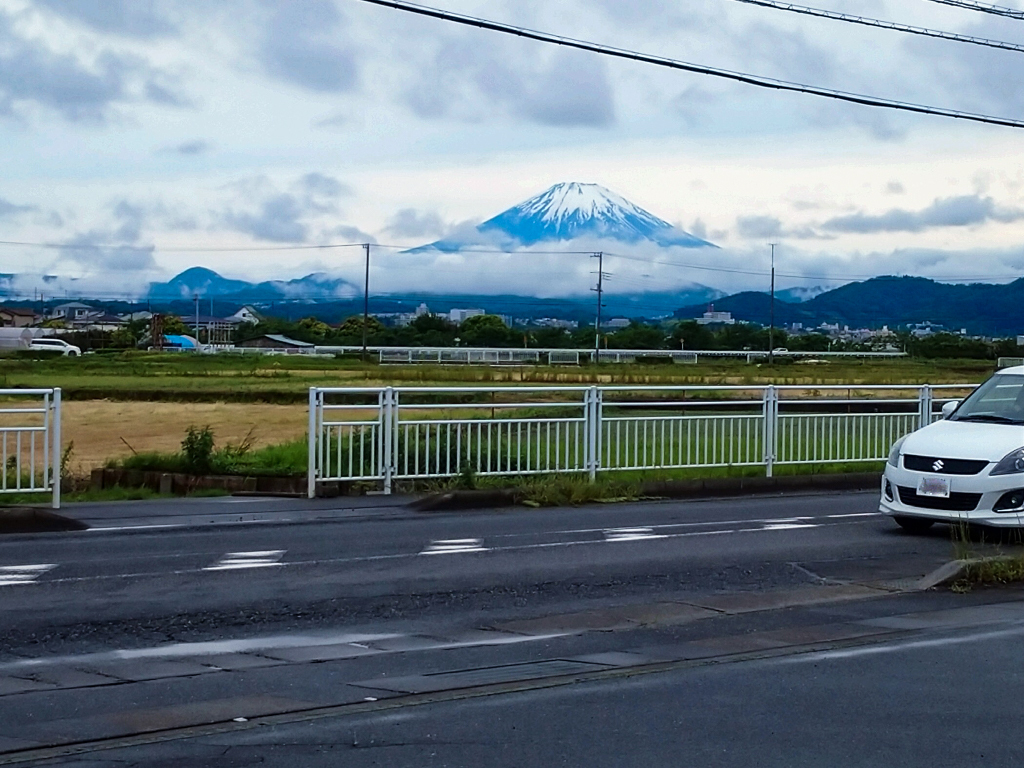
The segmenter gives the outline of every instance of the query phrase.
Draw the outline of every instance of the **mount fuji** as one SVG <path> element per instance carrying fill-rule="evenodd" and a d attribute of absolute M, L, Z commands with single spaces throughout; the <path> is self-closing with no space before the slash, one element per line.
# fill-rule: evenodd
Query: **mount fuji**
<path fill-rule="evenodd" d="M 582 238 L 615 240 L 633 244 L 646 241 L 665 247 L 703 248 L 716 246 L 676 227 L 600 185 L 571 182 L 557 184 L 540 194 L 489 219 L 464 235 L 455 235 L 413 250 L 418 251 L 435 250 L 450 253 L 481 245 L 498 246 L 509 250 L 545 243 L 560 243 Z"/>

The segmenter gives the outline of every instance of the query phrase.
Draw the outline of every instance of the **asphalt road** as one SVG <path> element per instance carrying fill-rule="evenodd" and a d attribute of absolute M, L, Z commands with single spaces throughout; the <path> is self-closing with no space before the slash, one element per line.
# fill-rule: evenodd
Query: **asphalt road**
<path fill-rule="evenodd" d="M 972 660 L 960 669 L 987 681 L 1019 645 L 1024 605 L 983 606 L 1006 596 L 904 593 L 900 590 L 953 556 L 948 531 L 911 537 L 875 512 L 875 494 L 852 493 L 429 515 L 412 513 L 393 501 L 198 501 L 73 509 L 97 527 L 85 532 L 0 538 L 0 762 L 53 760 L 76 765 L 156 764 L 191 758 L 225 764 L 327 764 L 344 747 L 346 765 L 572 765 L 679 764 L 880 765 L 870 737 L 855 738 L 863 728 L 893 727 L 898 698 L 879 694 L 906 672 L 906 657 L 926 671 L 961 646 L 977 642 L 986 662 Z M 791 657 L 980 632 L 990 637 L 861 656 L 837 656 L 802 665 Z M 946 721 L 911 707 L 917 734 Z M 929 696 L 940 695 L 944 677 L 933 675 Z M 966 701 L 981 690 L 950 691 Z"/>

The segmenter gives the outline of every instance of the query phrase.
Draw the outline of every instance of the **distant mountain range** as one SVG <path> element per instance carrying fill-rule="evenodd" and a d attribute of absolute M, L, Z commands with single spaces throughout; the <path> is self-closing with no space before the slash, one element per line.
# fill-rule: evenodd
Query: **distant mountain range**
<path fill-rule="evenodd" d="M 662 247 L 713 248 L 717 246 L 676 227 L 600 185 L 571 182 L 556 184 L 544 192 L 489 219 L 467 234 L 451 237 L 417 248 L 413 252 L 432 250 L 454 252 L 484 246 L 513 250 L 545 243 L 558 244 L 583 238 L 612 240 L 632 244 L 646 241 Z"/>
<path fill-rule="evenodd" d="M 807 328 L 825 323 L 874 328 L 887 324 L 890 328 L 928 322 L 958 331 L 965 328 L 971 335 L 1014 336 L 1024 333 L 1024 277 L 1009 284 L 949 284 L 918 277 L 879 277 L 862 282 L 848 284 L 813 297 L 801 303 L 792 303 L 775 299 L 775 320 L 778 325 L 801 323 Z M 714 310 L 731 312 L 736 320 L 768 325 L 771 312 L 770 295 L 759 292 L 744 292 L 714 300 Z M 699 318 L 708 308 L 706 302 L 683 307 L 675 312 L 675 318 Z"/>
<path fill-rule="evenodd" d="M 255 283 L 227 278 L 212 270 L 202 267 L 193 267 L 182 272 L 166 283 L 151 283 L 147 295 L 149 300 L 187 300 L 197 295 L 201 298 L 214 298 L 245 303 L 261 303 L 273 301 L 325 301 L 349 298 L 361 293 L 361 289 L 342 279 L 331 277 L 323 273 L 313 273 L 303 277 L 286 281 L 278 280 Z"/>
<path fill-rule="evenodd" d="M 268 281 L 256 283 L 226 278 L 208 268 L 192 267 L 164 283 L 152 283 L 146 298 L 151 302 L 173 306 L 184 305 L 197 295 L 203 300 L 215 299 L 221 304 L 235 305 L 250 304 L 263 309 L 273 305 L 275 315 L 301 317 L 314 313 L 326 320 L 362 311 L 362 287 L 317 273 L 289 281 Z M 375 312 L 408 312 L 425 302 L 434 312 L 446 312 L 452 308 L 479 308 L 491 313 L 523 317 L 553 317 L 567 319 L 590 319 L 595 314 L 595 297 L 538 298 L 529 296 L 503 295 L 444 294 L 424 292 L 386 295 L 371 295 L 371 310 Z M 713 301 L 725 294 L 720 291 L 701 285 L 694 285 L 680 290 L 623 294 L 605 294 L 603 308 L 604 316 L 651 317 L 669 316 L 681 305 Z"/>

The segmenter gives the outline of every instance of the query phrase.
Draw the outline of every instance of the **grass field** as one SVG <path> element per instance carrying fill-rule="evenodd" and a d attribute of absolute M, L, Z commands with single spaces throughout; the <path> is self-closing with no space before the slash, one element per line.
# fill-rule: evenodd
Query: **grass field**
<path fill-rule="evenodd" d="M 771 367 L 734 360 L 703 362 L 697 365 L 611 365 L 573 367 L 385 366 L 344 359 L 291 356 L 182 355 L 139 353 L 114 355 L 92 355 L 81 358 L 33 359 L 18 357 L 0 358 L 0 387 L 61 387 L 67 399 L 82 400 L 221 402 L 262 402 L 284 404 L 305 404 L 309 386 L 459 385 L 472 384 L 553 384 L 718 385 L 768 384 L 817 385 L 838 384 L 959 383 L 980 381 L 995 369 L 990 361 L 846 360 L 810 365 L 788 362 Z"/>
<path fill-rule="evenodd" d="M 124 402 L 103 400 L 72 401 L 63 404 L 63 435 L 65 444 L 74 443 L 70 466 L 73 473 L 82 474 L 106 463 L 107 459 L 126 458 L 135 453 L 159 452 L 168 453 L 178 451 L 186 430 L 191 425 L 212 427 L 218 446 L 241 442 L 250 433 L 256 447 L 282 443 L 302 438 L 305 434 L 308 422 L 306 406 L 251 403 Z"/>

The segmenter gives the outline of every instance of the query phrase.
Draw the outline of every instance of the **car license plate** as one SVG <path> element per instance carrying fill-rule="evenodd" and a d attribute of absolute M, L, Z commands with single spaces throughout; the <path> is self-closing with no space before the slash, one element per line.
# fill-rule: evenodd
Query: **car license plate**
<path fill-rule="evenodd" d="M 920 479 L 917 492 L 919 496 L 948 499 L 950 496 L 950 482 L 949 478 L 941 477 L 925 477 Z"/>

